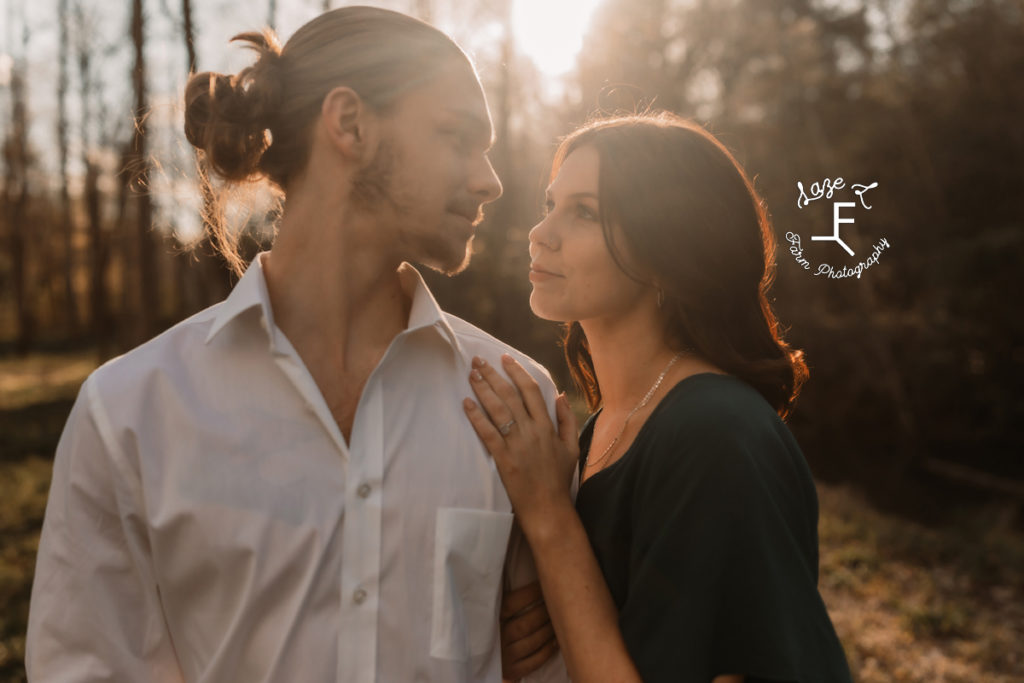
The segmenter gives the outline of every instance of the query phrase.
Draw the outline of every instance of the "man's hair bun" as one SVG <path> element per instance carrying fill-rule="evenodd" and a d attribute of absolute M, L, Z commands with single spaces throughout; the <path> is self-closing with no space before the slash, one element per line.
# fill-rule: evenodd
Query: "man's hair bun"
<path fill-rule="evenodd" d="M 263 173 L 260 162 L 270 142 L 276 114 L 280 106 L 283 83 L 283 62 L 280 45 L 272 31 L 241 33 L 231 41 L 241 41 L 260 55 L 256 63 L 233 76 L 209 72 L 193 75 L 188 81 L 185 92 L 185 134 L 190 143 L 203 152 L 211 170 L 227 180 L 241 181 L 254 179 Z"/>

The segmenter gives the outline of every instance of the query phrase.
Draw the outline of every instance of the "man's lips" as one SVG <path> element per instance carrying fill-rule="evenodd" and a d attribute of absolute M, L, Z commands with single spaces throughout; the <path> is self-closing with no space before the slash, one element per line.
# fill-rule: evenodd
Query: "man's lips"
<path fill-rule="evenodd" d="M 450 209 L 449 212 L 460 217 L 464 218 L 470 222 L 470 223 L 475 225 L 480 217 L 480 211 L 478 207 L 471 209 L 467 207 L 462 209 Z"/>

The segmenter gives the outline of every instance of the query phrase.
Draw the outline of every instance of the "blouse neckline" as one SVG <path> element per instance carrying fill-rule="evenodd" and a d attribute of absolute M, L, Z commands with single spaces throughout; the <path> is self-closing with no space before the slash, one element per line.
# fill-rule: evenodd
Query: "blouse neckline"
<path fill-rule="evenodd" d="M 618 459 L 583 480 L 583 474 L 589 455 L 591 441 L 596 420 L 603 408 L 598 409 L 585 423 L 579 438 L 581 446 L 585 443 L 586 451 L 581 448 L 581 455 L 579 465 L 580 489 L 594 478 L 601 475 L 615 468 L 629 457 L 642 436 L 648 430 L 654 419 L 678 390 L 690 380 L 704 376 L 733 377 L 734 375 L 707 371 L 693 374 L 683 378 L 670 388 L 658 402 L 630 444 Z"/>

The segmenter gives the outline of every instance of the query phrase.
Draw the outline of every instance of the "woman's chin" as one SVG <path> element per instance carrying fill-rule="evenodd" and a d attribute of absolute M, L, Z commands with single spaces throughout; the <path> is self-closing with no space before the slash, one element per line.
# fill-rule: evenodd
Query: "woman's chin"
<path fill-rule="evenodd" d="M 540 300 L 536 293 L 532 293 L 530 299 L 530 306 L 531 310 L 535 316 L 541 319 L 556 322 L 567 322 L 573 319 L 567 316 L 562 312 Z"/>

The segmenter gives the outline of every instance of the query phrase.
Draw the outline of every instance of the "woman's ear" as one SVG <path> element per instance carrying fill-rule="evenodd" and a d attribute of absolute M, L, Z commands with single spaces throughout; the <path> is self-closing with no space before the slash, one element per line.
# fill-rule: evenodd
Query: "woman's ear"
<path fill-rule="evenodd" d="M 322 102 L 321 119 L 329 142 L 340 154 L 349 159 L 358 160 L 365 156 L 370 142 L 372 129 L 376 122 L 373 114 L 357 93 L 350 88 L 341 86 L 329 91 Z"/>

